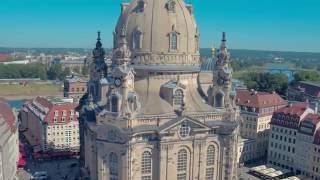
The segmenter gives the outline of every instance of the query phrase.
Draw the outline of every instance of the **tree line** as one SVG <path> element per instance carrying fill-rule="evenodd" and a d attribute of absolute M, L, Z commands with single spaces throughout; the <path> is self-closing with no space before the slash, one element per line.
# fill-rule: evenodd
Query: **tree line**
<path fill-rule="evenodd" d="M 0 79 L 11 79 L 32 78 L 39 78 L 42 80 L 64 80 L 66 76 L 70 75 L 72 71 L 76 73 L 80 73 L 80 69 L 79 68 L 75 68 L 71 70 L 69 67 L 64 68 L 59 64 L 55 64 L 48 67 L 46 65 L 38 63 L 34 63 L 30 64 L 10 64 L 8 65 L 0 64 Z M 82 75 L 87 75 L 88 73 L 88 67 L 84 66 L 81 71 Z"/>
<path fill-rule="evenodd" d="M 299 71 L 294 74 L 294 80 L 291 82 L 289 82 L 288 78 L 285 74 L 275 73 L 250 72 L 247 72 L 241 75 L 240 79 L 243 80 L 248 89 L 254 89 L 260 91 L 268 92 L 272 92 L 274 91 L 281 95 L 285 97 L 287 92 L 288 86 L 290 85 L 295 86 L 298 82 L 303 81 L 320 82 L 320 73 L 316 71 Z"/>

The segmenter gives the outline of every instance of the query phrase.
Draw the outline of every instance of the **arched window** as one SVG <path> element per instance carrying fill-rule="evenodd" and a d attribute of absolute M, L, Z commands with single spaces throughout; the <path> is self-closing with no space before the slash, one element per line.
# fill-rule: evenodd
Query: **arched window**
<path fill-rule="evenodd" d="M 119 168 L 118 163 L 118 158 L 116 154 L 117 153 L 112 153 L 114 152 L 110 153 L 109 158 L 109 166 L 110 176 L 110 180 L 117 180 L 119 179 L 118 174 L 119 174 L 118 171 Z"/>
<path fill-rule="evenodd" d="M 144 153 L 143 151 L 141 162 L 141 172 L 142 176 L 141 179 L 144 180 L 151 180 L 152 178 L 152 161 L 151 152 L 147 151 L 145 151 Z"/>
<path fill-rule="evenodd" d="M 210 180 L 214 179 L 214 173 L 215 157 L 215 147 L 213 145 L 209 145 L 211 146 L 208 146 L 207 150 L 206 165 L 206 180 Z"/>
<path fill-rule="evenodd" d="M 175 0 L 169 0 L 169 2 L 167 4 L 167 8 L 169 12 L 173 12 L 173 13 L 177 10 L 175 9 L 176 7 L 176 2 L 173 1 Z"/>
<path fill-rule="evenodd" d="M 135 49 L 141 49 L 142 47 L 142 32 L 138 29 L 134 31 L 132 37 L 132 48 Z"/>
<path fill-rule="evenodd" d="M 222 108 L 224 106 L 223 99 L 224 98 L 222 93 L 217 93 L 219 94 L 216 94 L 215 100 L 217 101 L 215 103 L 217 108 Z"/>
<path fill-rule="evenodd" d="M 187 178 L 187 163 L 188 159 L 187 152 L 185 149 L 183 149 L 178 152 L 177 163 L 177 180 L 186 180 Z"/>
<path fill-rule="evenodd" d="M 179 89 L 175 91 L 174 98 L 174 104 L 177 105 L 183 105 L 183 101 L 184 97 L 183 91 L 180 89 Z"/>
<path fill-rule="evenodd" d="M 111 102 L 111 112 L 118 112 L 118 97 L 114 95 L 113 97 L 112 95 Z"/>
<path fill-rule="evenodd" d="M 145 7 L 145 3 L 144 0 L 142 0 L 138 1 L 137 13 L 138 12 L 143 12 Z"/>
<path fill-rule="evenodd" d="M 178 37 L 177 32 L 173 32 L 171 33 L 170 34 L 170 39 L 169 37 L 170 41 L 169 46 L 170 46 L 170 50 L 177 50 L 178 49 L 177 45 L 178 46 L 177 42 L 178 44 Z"/>
<path fill-rule="evenodd" d="M 199 37 L 197 34 L 195 37 L 195 51 L 198 52 L 199 50 Z"/>

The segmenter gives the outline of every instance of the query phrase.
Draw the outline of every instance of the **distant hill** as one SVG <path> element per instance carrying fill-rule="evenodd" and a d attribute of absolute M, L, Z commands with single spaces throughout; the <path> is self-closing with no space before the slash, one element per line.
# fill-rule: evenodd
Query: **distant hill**
<path fill-rule="evenodd" d="M 320 53 L 298 52 L 273 51 L 252 50 L 232 49 L 228 51 L 230 51 L 232 59 L 255 60 L 278 59 L 293 60 L 295 61 L 304 60 L 317 62 L 320 61 Z M 85 48 L 12 48 L 0 47 L 0 53 L 13 53 L 14 51 L 19 52 L 38 54 L 42 53 L 49 54 L 63 54 L 67 52 L 72 52 L 82 54 L 86 54 L 91 52 L 91 49 Z M 202 48 L 200 51 L 201 56 L 206 57 L 210 57 L 211 55 L 211 49 L 209 48 Z M 107 53 L 111 51 L 111 49 L 106 49 Z"/>
<path fill-rule="evenodd" d="M 252 59 L 259 60 L 274 59 L 279 58 L 277 59 L 294 60 L 303 60 L 320 61 L 320 53 L 299 52 L 295 52 L 275 51 L 250 50 L 232 49 L 230 50 L 229 50 L 233 59 Z M 211 55 L 211 49 L 209 48 L 203 48 L 200 50 L 201 56 L 206 57 L 210 57 Z"/>

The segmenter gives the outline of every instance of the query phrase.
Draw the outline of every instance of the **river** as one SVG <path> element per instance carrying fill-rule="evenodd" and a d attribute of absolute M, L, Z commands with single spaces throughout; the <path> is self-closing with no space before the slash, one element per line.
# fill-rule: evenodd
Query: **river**
<path fill-rule="evenodd" d="M 26 101 L 24 100 L 8 100 L 8 102 L 11 107 L 11 108 L 20 109 L 24 103 Z"/>

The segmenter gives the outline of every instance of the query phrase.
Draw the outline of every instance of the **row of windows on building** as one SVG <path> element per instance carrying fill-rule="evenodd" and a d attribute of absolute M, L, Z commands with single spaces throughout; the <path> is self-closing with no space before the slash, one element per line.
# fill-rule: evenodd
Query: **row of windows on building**
<path fill-rule="evenodd" d="M 62 128 L 60 129 L 67 128 L 77 128 L 80 126 L 73 124 L 75 125 L 56 125 L 48 126 L 47 128 L 48 130 L 53 129 L 53 130 L 58 129 Z"/>
<path fill-rule="evenodd" d="M 69 112 L 70 116 L 74 116 L 75 115 L 75 111 L 74 110 L 70 110 Z M 63 110 L 62 112 L 62 116 L 67 116 L 67 110 Z M 59 112 L 57 109 L 54 113 L 54 116 L 59 116 Z"/>
<path fill-rule="evenodd" d="M 289 152 L 295 153 L 295 147 L 288 146 L 276 143 L 270 142 L 270 147 L 281 150 Z"/>
<path fill-rule="evenodd" d="M 75 88 L 71 88 L 71 92 L 80 92 L 86 92 L 86 90 L 83 86 L 83 88 L 81 88 L 81 91 L 80 90 L 80 88 L 76 88 L 75 90 Z"/>
<path fill-rule="evenodd" d="M 68 118 L 64 117 L 61 117 L 61 122 L 66 122 L 66 119 Z M 53 121 L 55 124 L 58 123 L 58 118 L 56 117 L 54 117 L 54 121 Z M 75 119 L 73 117 L 69 117 L 69 120 L 72 121 Z"/>
<path fill-rule="evenodd" d="M 320 163 L 320 157 L 314 156 L 313 159 L 314 162 Z"/>
<path fill-rule="evenodd" d="M 281 141 L 282 141 L 295 144 L 296 143 L 296 139 L 294 138 L 288 137 L 288 138 L 285 136 L 280 135 L 272 133 L 271 134 L 271 138 L 274 139 Z"/>
<path fill-rule="evenodd" d="M 48 136 L 53 135 L 53 136 L 58 135 L 56 136 L 63 135 L 65 134 L 62 132 L 58 133 L 60 132 L 51 132 L 53 133 L 48 133 Z M 77 132 L 75 131 L 73 131 L 73 135 L 74 135 L 78 134 L 78 130 Z M 72 136 L 70 135 L 72 134 L 68 135 L 68 136 Z M 66 133 L 66 135 L 67 135 L 67 134 Z"/>
<path fill-rule="evenodd" d="M 188 174 L 189 174 L 188 163 L 190 160 L 187 158 L 189 157 L 188 152 L 186 149 L 182 149 L 178 151 L 177 158 L 177 176 L 176 174 L 177 180 L 187 180 Z M 141 162 L 141 180 L 151 180 L 152 178 L 152 155 L 150 151 L 146 151 L 142 153 Z M 215 152 L 216 154 L 215 148 L 213 145 L 209 145 L 207 149 L 206 164 L 206 171 L 205 178 L 206 180 L 210 180 L 214 179 L 215 157 Z M 116 153 L 112 152 L 113 153 L 110 153 L 108 158 L 109 164 L 109 168 L 110 180 L 118 180 L 119 178 L 119 173 L 118 169 L 119 166 L 118 157 Z M 103 166 L 103 173 L 106 173 L 107 164 L 107 160 L 105 160 Z"/>
<path fill-rule="evenodd" d="M 132 49 L 140 49 L 142 48 L 143 38 L 143 32 L 138 28 L 133 32 L 132 39 Z M 178 50 L 178 46 L 179 38 L 178 39 L 179 33 L 175 31 L 171 31 L 173 32 L 170 32 L 168 36 L 169 36 L 169 49 L 174 51 L 177 50 Z M 196 47 L 195 51 L 198 51 L 199 47 L 198 45 L 199 41 L 199 40 L 198 36 L 195 36 L 195 43 Z M 174 30 L 174 25 L 173 28 Z"/>
<path fill-rule="evenodd" d="M 273 125 L 272 129 L 273 131 L 287 134 L 291 135 L 293 135 L 291 134 L 296 135 L 296 131 L 286 129 L 282 128 L 274 127 Z"/>

